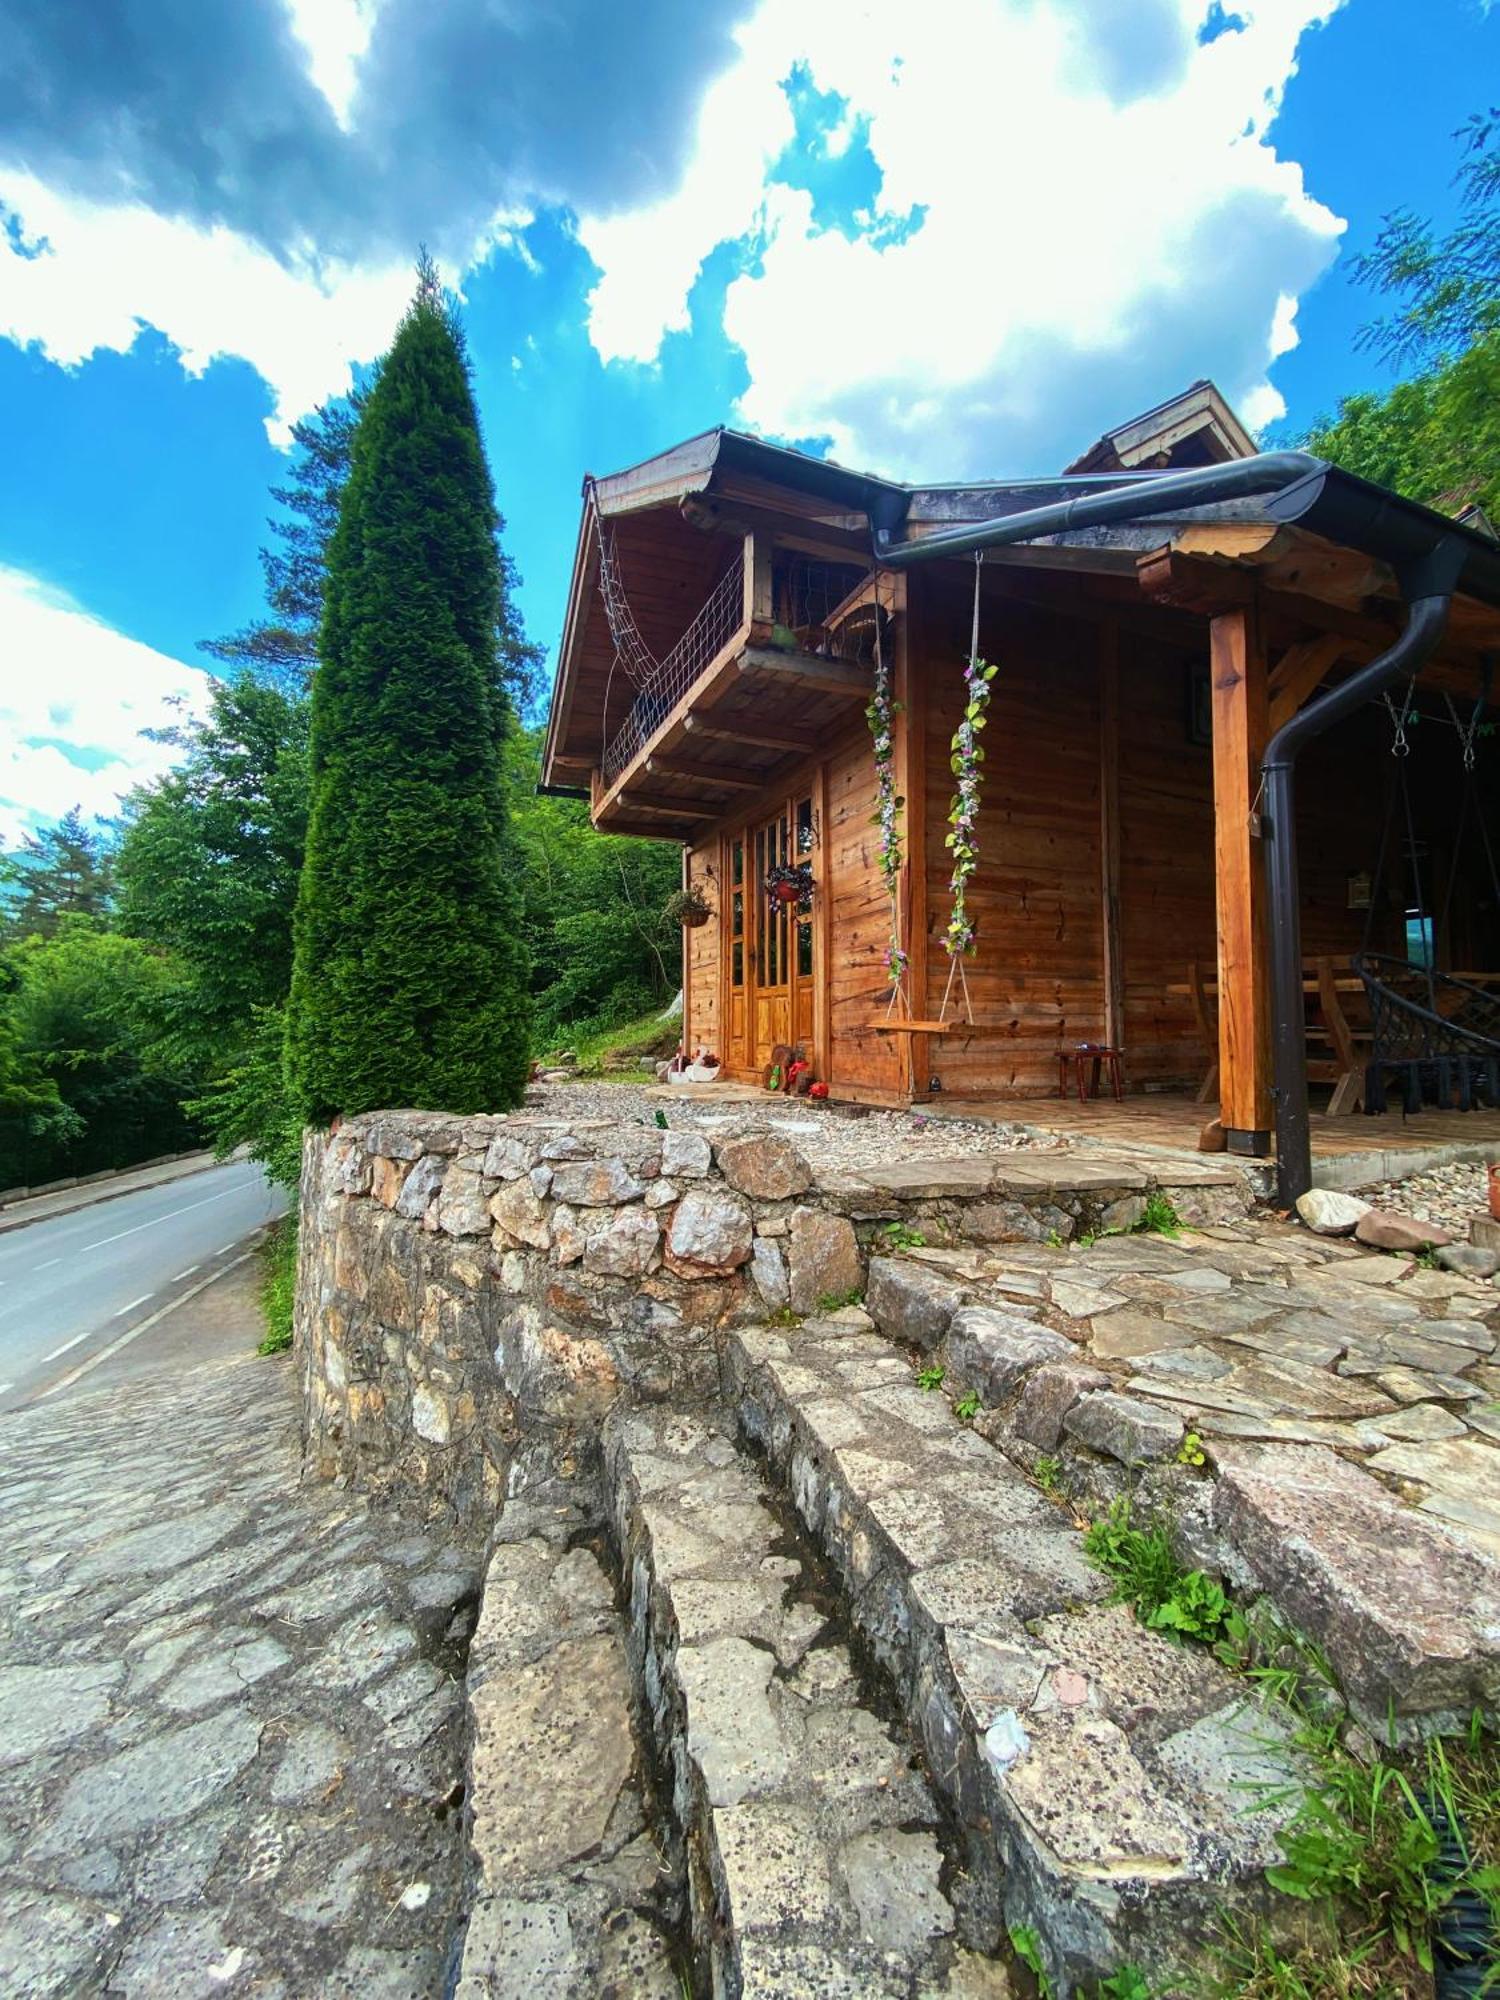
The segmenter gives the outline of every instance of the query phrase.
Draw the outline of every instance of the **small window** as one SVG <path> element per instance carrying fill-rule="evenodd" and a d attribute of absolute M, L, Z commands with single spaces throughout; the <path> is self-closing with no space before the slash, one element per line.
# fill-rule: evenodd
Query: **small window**
<path fill-rule="evenodd" d="M 802 919 L 797 925 L 797 969 L 800 977 L 811 977 L 813 970 L 813 945 L 812 924 L 810 919 Z"/>

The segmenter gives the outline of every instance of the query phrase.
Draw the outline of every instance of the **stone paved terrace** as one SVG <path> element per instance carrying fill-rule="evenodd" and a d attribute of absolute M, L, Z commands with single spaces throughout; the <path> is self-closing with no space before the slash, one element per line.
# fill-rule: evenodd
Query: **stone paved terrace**
<path fill-rule="evenodd" d="M 1328 1647 L 1353 1702 L 1374 1722 L 1494 1706 L 1500 1696 L 1500 1374 L 1495 1355 L 1500 1299 L 1491 1283 L 1262 1219 L 1182 1231 L 1180 1236 L 1110 1235 L 1085 1246 L 924 1247 L 872 1262 L 867 1307 L 884 1333 L 939 1361 L 949 1390 L 973 1389 L 986 1409 L 980 1427 L 1030 1471 L 1046 1458 L 1065 1491 L 1093 1506 L 1128 1490 L 1173 1521 L 1186 1556 L 1268 1592 L 1287 1616 Z"/>
<path fill-rule="evenodd" d="M 290 1368 L 248 1356 L 5 1418 L 0 1444 L 0 1992 L 32 2000 L 101 1994 L 177 2000 L 228 1993 L 254 2000 L 397 2000 L 443 1992 L 463 1879 L 461 1666 L 478 1578 L 471 1548 L 368 1513 L 361 1498 L 302 1483 Z"/>

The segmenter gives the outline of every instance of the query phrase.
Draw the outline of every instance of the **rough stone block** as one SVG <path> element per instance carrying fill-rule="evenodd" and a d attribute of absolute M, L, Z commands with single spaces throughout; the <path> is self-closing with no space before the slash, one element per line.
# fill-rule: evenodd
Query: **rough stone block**
<path fill-rule="evenodd" d="M 1065 1416 L 1064 1427 L 1068 1433 L 1091 1448 L 1130 1466 L 1175 1455 L 1183 1436 L 1183 1423 L 1153 1404 L 1125 1395 L 1103 1390 L 1085 1396 Z"/>
<path fill-rule="evenodd" d="M 489 1209 L 504 1248 L 518 1243 L 541 1249 L 547 1249 L 552 1241 L 548 1205 L 523 1181 L 514 1181 L 502 1188 L 490 1201 Z"/>
<path fill-rule="evenodd" d="M 1009 1427 L 1015 1435 L 1046 1453 L 1055 1449 L 1062 1437 L 1064 1420 L 1079 1399 L 1094 1390 L 1108 1388 L 1111 1377 L 1078 1361 L 1060 1360 L 1042 1363 L 1026 1378 Z"/>
<path fill-rule="evenodd" d="M 1387 1211 L 1372 1209 L 1359 1220 L 1354 1233 L 1358 1241 L 1370 1247 L 1389 1251 L 1414 1252 L 1451 1243 L 1454 1239 L 1451 1233 L 1438 1224 Z"/>
<path fill-rule="evenodd" d="M 789 1304 L 789 1291 L 785 1262 L 779 1245 L 758 1234 L 752 1246 L 751 1275 L 759 1296 L 768 1311 L 780 1311 Z"/>
<path fill-rule="evenodd" d="M 958 1380 L 975 1388 L 987 1405 L 1001 1402 L 1035 1369 L 1048 1362 L 1076 1358 L 1077 1350 L 1065 1337 L 1020 1316 L 992 1308 L 970 1306 L 954 1314 L 944 1343 L 950 1371 Z"/>
<path fill-rule="evenodd" d="M 717 1165 L 728 1185 L 756 1200 L 786 1200 L 801 1194 L 812 1185 L 813 1175 L 807 1160 L 789 1141 L 775 1134 L 753 1134 L 725 1142 L 717 1148 Z"/>
<path fill-rule="evenodd" d="M 488 1232 L 490 1219 L 481 1174 L 477 1168 L 455 1162 L 450 1168 L 443 1183 L 436 1209 L 438 1228 L 445 1234 L 456 1237 L 480 1236 Z"/>
<path fill-rule="evenodd" d="M 724 1275 L 743 1266 L 752 1255 L 753 1235 L 751 1214 L 740 1198 L 719 1189 L 693 1187 L 686 1192 L 674 1212 L 667 1240 L 669 1262 L 682 1276 Z"/>
<path fill-rule="evenodd" d="M 863 1289 L 864 1273 L 853 1225 L 845 1218 L 802 1206 L 791 1214 L 789 1232 L 789 1287 L 792 1310 L 805 1314 L 815 1310 L 821 1297 L 840 1296 Z"/>
<path fill-rule="evenodd" d="M 1296 1203 L 1297 1212 L 1304 1224 L 1319 1235 L 1344 1236 L 1352 1234 L 1361 1220 L 1370 1210 L 1370 1205 L 1362 1200 L 1335 1190 L 1314 1188 L 1299 1196 Z"/>
<path fill-rule="evenodd" d="M 1451 1244 L 1437 1249 L 1436 1261 L 1444 1269 L 1465 1276 L 1481 1280 L 1492 1278 L 1500 1269 L 1500 1250 L 1479 1247 L 1473 1244 Z"/>
<path fill-rule="evenodd" d="M 1351 1704 L 1371 1726 L 1384 1729 L 1388 1710 L 1398 1721 L 1429 1714 L 1465 1715 L 1500 1699 L 1500 1569 L 1460 1544 L 1428 1517 L 1404 1504 L 1370 1475 L 1325 1449 L 1214 1443 L 1213 1455 L 1220 1471 L 1214 1497 L 1214 1522 L 1252 1569 L 1274 1605 L 1325 1649 Z"/>
<path fill-rule="evenodd" d="M 870 1260 L 866 1306 L 877 1327 L 888 1337 L 930 1352 L 946 1335 L 953 1314 L 964 1304 L 963 1288 L 934 1270 L 902 1257 L 875 1257 Z"/>
<path fill-rule="evenodd" d="M 552 1171 L 551 1193 L 553 1198 L 576 1206 L 593 1207 L 616 1205 L 638 1200 L 644 1195 L 645 1186 L 620 1157 L 613 1157 L 589 1162 L 563 1162 Z"/>
<path fill-rule="evenodd" d="M 396 1213 L 408 1219 L 419 1220 L 424 1217 L 430 1201 L 443 1184 L 447 1169 L 447 1160 L 428 1153 L 418 1160 L 407 1175 L 394 1207 Z"/>
<path fill-rule="evenodd" d="M 669 1130 L 661 1134 L 661 1171 L 663 1175 L 681 1178 L 700 1178 L 709 1173 L 712 1159 L 710 1142 L 700 1134 Z"/>
<path fill-rule="evenodd" d="M 660 1263 L 661 1226 L 655 1215 L 640 1207 L 626 1206 L 614 1210 L 588 1238 L 583 1259 L 585 1269 L 598 1273 L 623 1277 L 645 1276 Z"/>

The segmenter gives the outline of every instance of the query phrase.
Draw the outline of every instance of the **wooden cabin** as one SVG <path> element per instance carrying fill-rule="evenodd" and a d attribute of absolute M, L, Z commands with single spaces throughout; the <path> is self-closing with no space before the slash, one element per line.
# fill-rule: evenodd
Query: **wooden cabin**
<path fill-rule="evenodd" d="M 1105 435 L 1058 478 L 909 488 L 720 428 L 617 474 L 588 480 L 545 750 L 543 785 L 588 796 L 598 829 L 681 842 L 684 881 L 704 893 L 713 918 L 684 932 L 685 1045 L 715 1050 L 731 1079 L 759 1080 L 778 1045 L 797 1045 L 837 1097 L 880 1104 L 1049 1094 L 1059 1088 L 1059 1054 L 1089 1042 L 1121 1049 L 1128 1090 L 1214 1090 L 1233 1148 L 1263 1153 L 1272 1123 L 1265 901 L 1257 793 L 1266 740 L 1301 705 L 1387 648 L 1404 614 L 1387 563 L 1329 531 L 1329 497 L 1296 518 L 1272 495 L 1174 509 L 1172 474 L 1253 458 L 1254 444 L 1212 384 L 1204 384 Z M 1312 1076 L 1336 1061 L 1316 1008 L 1317 961 L 1347 969 L 1361 944 L 1407 955 L 1413 918 L 1443 965 L 1500 968 L 1500 900 L 1479 839 L 1460 835 L 1462 729 L 1490 695 L 1486 650 L 1500 645 L 1500 611 L 1463 583 L 1421 686 L 1422 722 L 1398 771 L 1391 710 L 1378 700 L 1312 744 L 1300 762 L 1298 816 Z M 951 758 L 976 610 L 979 654 L 996 668 L 986 723 L 977 868 L 967 889 L 975 949 L 949 959 Z M 913 546 L 1050 504 L 1160 478 L 1164 499 L 1130 520 L 913 561 Z M 878 652 L 893 679 L 901 860 L 888 895 L 869 719 Z M 805 902 L 772 902 L 764 888 L 768 869 L 803 862 L 811 873 Z M 1328 478 L 1416 518 L 1440 520 L 1339 473 Z M 908 968 L 895 989 L 886 963 L 894 931 Z M 1499 753 L 1481 731 L 1476 759 L 1484 782 Z M 1414 907 L 1407 845 L 1430 880 Z"/>

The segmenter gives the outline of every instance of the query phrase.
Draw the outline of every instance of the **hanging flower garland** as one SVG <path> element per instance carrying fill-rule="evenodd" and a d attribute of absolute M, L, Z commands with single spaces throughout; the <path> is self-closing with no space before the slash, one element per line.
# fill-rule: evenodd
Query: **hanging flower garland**
<path fill-rule="evenodd" d="M 964 669 L 965 710 L 952 742 L 951 768 L 958 784 L 949 813 L 950 830 L 945 843 L 954 855 L 951 881 L 952 909 L 944 944 L 950 956 L 966 955 L 974 949 L 975 929 L 966 912 L 966 885 L 977 864 L 977 826 L 981 793 L 981 769 L 984 753 L 977 740 L 985 724 L 992 682 L 999 669 L 972 655 Z"/>
<path fill-rule="evenodd" d="M 900 941 L 899 882 L 902 858 L 899 820 L 906 801 L 896 793 L 894 763 L 894 723 L 901 706 L 892 699 L 891 675 L 881 642 L 879 601 L 875 605 L 875 649 L 873 694 L 865 713 L 873 741 L 877 789 L 877 809 L 871 821 L 881 829 L 880 869 L 889 899 L 889 942 L 883 958 L 891 988 L 899 988 L 910 959 Z"/>

